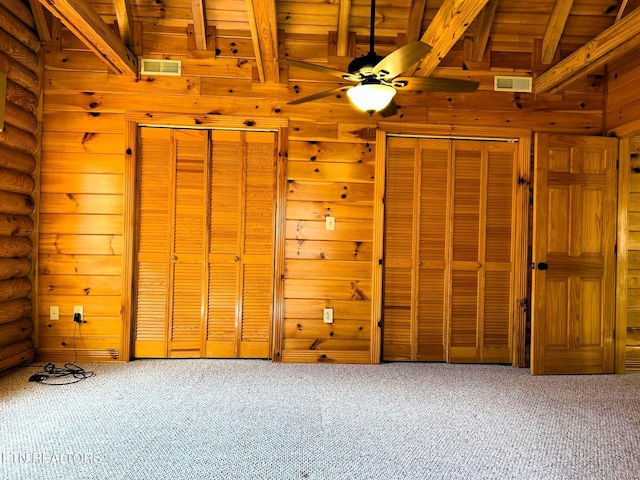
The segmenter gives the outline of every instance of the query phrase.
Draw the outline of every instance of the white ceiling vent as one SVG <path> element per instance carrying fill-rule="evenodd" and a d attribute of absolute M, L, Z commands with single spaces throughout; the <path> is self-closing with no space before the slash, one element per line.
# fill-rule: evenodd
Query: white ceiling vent
<path fill-rule="evenodd" d="M 181 60 L 147 59 L 142 58 L 140 62 L 140 73 L 143 75 L 152 75 L 177 76 L 181 76 Z"/>
<path fill-rule="evenodd" d="M 532 92 L 532 77 L 500 76 L 494 76 L 494 91 L 523 92 Z"/>

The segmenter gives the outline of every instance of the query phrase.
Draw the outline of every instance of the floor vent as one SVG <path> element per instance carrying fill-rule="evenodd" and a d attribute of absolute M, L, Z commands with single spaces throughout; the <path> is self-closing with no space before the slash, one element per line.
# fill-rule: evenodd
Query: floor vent
<path fill-rule="evenodd" d="M 181 74 L 181 60 L 147 59 L 142 58 L 140 64 L 140 73 L 143 75 L 151 75 L 180 76 Z"/>
<path fill-rule="evenodd" d="M 532 77 L 500 76 L 494 76 L 494 91 L 523 92 L 532 92 Z"/>

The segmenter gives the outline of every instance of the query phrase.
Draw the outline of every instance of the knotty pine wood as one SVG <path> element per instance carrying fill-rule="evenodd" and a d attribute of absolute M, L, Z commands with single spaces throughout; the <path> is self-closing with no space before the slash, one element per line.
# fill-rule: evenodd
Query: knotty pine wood
<path fill-rule="evenodd" d="M 44 289 L 50 277 L 58 295 L 40 291 L 42 313 L 55 301 L 70 305 L 84 289 L 111 307 L 131 301 L 104 287 L 111 277 L 116 283 L 121 278 L 123 246 L 127 241 L 115 231 L 122 226 L 126 140 L 125 119 L 133 117 L 155 119 L 164 114 L 208 116 L 223 122 L 227 116 L 278 118 L 289 125 L 286 197 L 286 237 L 283 243 L 285 261 L 282 300 L 288 306 L 302 299 L 329 305 L 343 301 L 368 305 L 380 294 L 373 291 L 371 276 L 377 259 L 373 256 L 375 134 L 377 118 L 353 110 L 344 95 L 294 107 L 286 103 L 297 96 L 333 87 L 334 83 L 314 73 L 283 68 L 289 80 L 281 84 L 258 84 L 252 80 L 253 51 L 242 28 L 233 33 L 235 40 L 226 40 L 232 29 L 217 28 L 216 45 L 221 49 L 216 58 L 189 58 L 187 30 L 181 22 L 160 19 L 155 25 L 144 25 L 143 56 L 180 58 L 183 62 L 183 77 L 130 77 L 108 74 L 105 65 L 63 29 L 43 48 L 45 93 L 42 156 L 40 216 L 44 230 L 40 234 L 39 289 Z M 481 90 L 475 94 L 399 94 L 400 114 L 385 120 L 392 122 L 440 122 L 444 125 L 489 125 L 592 134 L 601 133 L 603 92 L 600 86 L 579 83 L 568 95 L 538 95 L 491 92 L 494 72 L 463 72 L 465 78 L 481 80 Z M 339 316 L 332 328 L 322 324 L 321 307 L 313 319 L 305 318 L 305 331 L 312 332 L 323 347 L 286 341 L 297 340 L 296 318 L 300 312 L 289 308 L 282 325 L 281 361 L 340 361 L 369 362 L 372 352 L 360 350 L 374 327 L 372 321 L 361 330 L 340 326 Z M 99 330 L 86 323 L 84 332 L 102 332 L 86 336 L 82 354 L 102 359 L 125 358 L 127 353 L 117 351 L 127 333 L 121 330 L 121 323 L 114 321 Z M 326 38 L 303 33 L 284 37 L 284 51 L 294 58 L 326 44 Z M 49 342 L 50 328 L 40 331 L 48 354 L 62 355 L 70 349 L 60 343 L 65 335 L 53 335 L 57 340 Z M 337 219 L 335 232 L 323 231 L 324 217 L 330 213 Z M 336 67 L 346 68 L 348 58 L 335 58 Z M 504 46 L 512 33 L 501 33 Z M 435 74 L 447 76 L 452 73 L 445 68 Z M 366 44 L 360 36 L 357 48 L 362 50 Z M 385 48 L 392 51 L 396 46 L 391 40 Z M 115 341 L 103 343 L 101 334 Z M 368 350 L 378 348 L 369 340 Z"/>
<path fill-rule="evenodd" d="M 5 117 L 4 128 L 0 136 L 0 245 L 0 371 L 30 362 L 34 359 L 32 336 L 34 330 L 32 297 L 36 297 L 34 290 L 32 256 L 35 242 L 32 238 L 35 223 L 32 217 L 36 204 L 33 195 L 37 186 L 33 175 L 36 169 L 37 135 L 39 125 L 37 116 L 39 95 L 41 90 L 38 75 L 40 68 L 40 45 L 28 8 L 22 3 L 17 4 L 11 0 L 1 0 L 0 8 L 0 67 L 7 75 L 7 88 L 5 101 Z"/>

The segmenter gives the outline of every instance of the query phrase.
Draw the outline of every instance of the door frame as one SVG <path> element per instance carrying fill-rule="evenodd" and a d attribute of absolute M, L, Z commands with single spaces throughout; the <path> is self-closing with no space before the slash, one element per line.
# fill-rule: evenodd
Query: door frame
<path fill-rule="evenodd" d="M 122 321 L 120 357 L 124 362 L 134 359 L 134 332 L 135 326 L 134 315 L 135 291 L 134 284 L 136 243 L 137 233 L 137 196 L 139 141 L 139 130 L 143 127 L 158 127 L 182 129 L 203 129 L 208 130 L 219 129 L 253 131 L 272 131 L 277 133 L 277 168 L 274 231 L 274 292 L 272 313 L 271 356 L 275 361 L 274 352 L 280 351 L 283 312 L 284 284 L 283 280 L 284 266 L 285 204 L 282 200 L 286 190 L 286 149 L 288 134 L 288 119 L 283 118 L 234 116 L 197 114 L 161 113 L 162 112 L 144 114 L 127 112 L 125 116 L 126 126 L 126 135 L 123 204 L 123 224 L 122 283 L 121 287 L 122 307 L 121 317 Z"/>
<path fill-rule="evenodd" d="M 377 126 L 376 145 L 376 175 L 374 203 L 373 285 L 372 322 L 379 328 L 371 329 L 377 334 L 371 338 L 377 342 L 377 348 L 372 349 L 372 363 L 380 363 L 382 348 L 381 336 L 382 318 L 382 291 L 385 211 L 384 204 L 386 184 L 386 149 L 388 137 L 400 135 L 449 139 L 512 140 L 517 142 L 517 175 L 519 187 L 516 191 L 516 216 L 520 221 L 516 222 L 514 241 L 514 297 L 515 302 L 512 322 L 512 365 L 516 367 L 526 367 L 529 355 L 526 343 L 530 296 L 528 281 L 529 265 L 529 228 L 532 173 L 532 130 L 515 128 L 460 126 L 428 124 L 400 124 L 388 122 L 379 122 Z"/>

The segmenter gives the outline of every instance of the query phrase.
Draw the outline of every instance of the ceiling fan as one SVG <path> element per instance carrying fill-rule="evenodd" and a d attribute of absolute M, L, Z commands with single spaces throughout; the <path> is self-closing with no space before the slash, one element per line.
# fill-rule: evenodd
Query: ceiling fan
<path fill-rule="evenodd" d="M 471 92 L 477 90 L 478 82 L 447 78 L 425 77 L 400 77 L 401 73 L 410 67 L 432 50 L 431 45 L 418 41 L 413 41 L 397 49 L 385 57 L 377 55 L 374 50 L 375 38 L 375 0 L 371 0 L 370 41 L 369 51 L 367 55 L 355 58 L 348 66 L 348 73 L 323 66 L 286 58 L 280 59 L 282 63 L 323 73 L 348 81 L 356 83 L 356 85 L 344 85 L 291 101 L 287 104 L 296 105 L 332 95 L 341 91 L 346 91 L 347 95 L 355 107 L 370 114 L 377 112 L 385 117 L 396 114 L 397 106 L 392 99 L 398 90 L 464 92 Z"/>
<path fill-rule="evenodd" d="M 349 63 L 348 72 L 344 72 L 320 65 L 284 58 L 279 60 L 285 64 L 326 74 L 355 83 L 357 85 L 344 85 L 291 101 L 288 105 L 296 105 L 332 95 L 344 90 L 355 107 L 372 115 L 377 112 L 384 117 L 394 115 L 398 108 L 393 99 L 398 89 L 405 90 L 439 92 L 475 92 L 478 88 L 478 82 L 448 78 L 426 77 L 403 77 L 399 75 L 431 51 L 431 46 L 419 41 L 412 41 L 383 57 L 374 52 L 375 36 L 375 0 L 371 0 L 371 16 L 369 42 L 369 52 L 364 56 L 356 58 Z"/>

